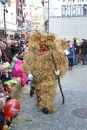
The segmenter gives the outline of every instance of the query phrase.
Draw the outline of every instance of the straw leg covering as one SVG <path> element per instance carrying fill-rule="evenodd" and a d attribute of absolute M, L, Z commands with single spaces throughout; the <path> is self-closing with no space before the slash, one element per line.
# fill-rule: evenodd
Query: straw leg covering
<path fill-rule="evenodd" d="M 43 81 L 42 83 L 38 84 L 37 83 L 35 87 L 36 97 L 36 102 L 38 106 L 39 106 L 42 111 L 43 108 L 47 108 L 49 111 L 50 112 L 54 112 L 55 111 L 54 100 L 57 92 L 56 91 L 56 80 L 55 82 L 53 81 Z"/>

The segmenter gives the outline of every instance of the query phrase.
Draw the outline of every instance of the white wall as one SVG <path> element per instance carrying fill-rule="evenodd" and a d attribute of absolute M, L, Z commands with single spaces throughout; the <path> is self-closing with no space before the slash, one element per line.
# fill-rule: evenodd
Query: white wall
<path fill-rule="evenodd" d="M 17 31 L 16 20 L 16 2 L 13 0 L 12 1 L 11 7 L 8 7 L 6 3 L 6 8 L 8 11 L 9 12 L 4 14 L 6 14 L 6 22 L 7 34 L 10 33 L 12 33 L 13 30 L 14 32 Z M 2 22 L 2 24 L 0 24 L 0 28 L 3 28 L 4 30 L 4 17 L 3 13 L 4 15 L 3 10 L 4 8 L 2 4 L 0 2 L 0 19 Z"/>
<path fill-rule="evenodd" d="M 50 18 L 49 27 L 49 32 L 52 32 L 58 35 L 59 38 L 67 38 L 65 39 L 70 40 L 74 37 L 84 38 L 87 39 L 87 17 L 83 17 L 85 16 L 81 17 L 70 17 L 60 18 L 62 17 L 56 18 Z"/>
<path fill-rule="evenodd" d="M 64 3 L 63 0 L 57 1 L 59 0 L 49 0 L 49 27 L 49 32 L 51 32 L 55 33 L 58 37 L 63 39 L 64 38 L 68 39 L 66 40 L 70 40 L 74 37 L 84 38 L 87 39 L 87 16 L 83 16 L 79 17 L 78 16 L 74 17 L 61 17 L 62 13 L 61 12 L 61 5 L 65 5 L 67 4 L 71 5 L 71 2 L 68 3 L 68 0 L 66 0 Z M 74 3 L 72 3 L 72 5 L 75 4 L 87 4 L 87 1 L 85 0 L 83 1 L 85 2 L 79 2 L 76 0 L 76 2 Z M 47 16 L 48 18 L 47 14 L 48 12 L 45 12 L 45 16 Z M 48 7 L 48 4 L 45 4 L 45 7 Z M 46 22 L 46 19 L 45 20 Z"/>

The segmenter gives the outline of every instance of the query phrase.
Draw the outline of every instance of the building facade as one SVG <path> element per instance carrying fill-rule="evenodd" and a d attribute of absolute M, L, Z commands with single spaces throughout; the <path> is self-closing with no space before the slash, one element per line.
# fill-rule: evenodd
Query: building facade
<path fill-rule="evenodd" d="M 87 1 L 85 0 L 71 0 L 73 1 L 69 0 L 59 0 L 61 1 L 56 0 L 52 1 L 53 0 L 49 0 L 49 4 L 48 5 L 48 1 L 45 1 L 43 0 L 42 3 L 44 7 L 44 16 L 45 32 L 51 32 L 55 33 L 58 37 L 63 38 L 61 39 L 65 38 L 69 40 L 70 40 L 74 37 L 83 38 L 87 38 L 86 33 L 87 35 L 87 28 L 86 30 L 87 26 Z"/>
<path fill-rule="evenodd" d="M 13 1 L 15 0 L 10 0 L 9 2 L 11 3 L 6 3 L 5 6 L 1 3 L 0 4 L 0 38 L 4 37 L 4 31 L 6 25 L 6 33 L 11 37 L 9 38 L 13 38 L 14 35 L 17 30 L 16 21 L 16 2 Z M 4 10 L 5 12 L 5 18 L 6 24 L 5 26 L 4 19 Z"/>
<path fill-rule="evenodd" d="M 25 25 L 28 31 L 32 32 L 34 30 L 38 30 L 42 32 L 43 31 L 43 27 L 44 23 L 43 21 L 44 21 L 42 9 L 44 8 L 40 7 L 41 6 L 37 4 L 39 3 L 35 0 L 32 0 L 30 4 L 31 5 L 26 5 L 24 12 L 25 20 Z"/>
<path fill-rule="evenodd" d="M 23 26 L 24 20 L 23 11 L 23 7 L 25 3 L 25 0 L 16 0 L 16 18 L 17 28 L 17 32 L 19 32 L 23 31 Z"/>

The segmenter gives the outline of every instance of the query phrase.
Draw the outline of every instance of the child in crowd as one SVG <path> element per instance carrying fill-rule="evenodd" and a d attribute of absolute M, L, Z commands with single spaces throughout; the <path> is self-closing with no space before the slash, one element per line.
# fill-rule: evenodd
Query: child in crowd
<path fill-rule="evenodd" d="M 73 62 L 74 49 L 72 43 L 70 41 L 68 49 L 69 53 L 67 56 L 68 58 L 68 62 L 69 70 L 72 70 Z"/>
<path fill-rule="evenodd" d="M 10 95 L 10 93 L 8 93 L 8 90 L 6 84 L 5 86 L 3 85 L 1 79 L 0 81 L 0 114 L 3 115 L 4 114 L 3 111 L 3 107 L 7 101 L 10 101 L 8 100 L 12 99 Z M 0 126 L 0 130 L 6 130 L 10 129 L 11 127 L 10 126 L 12 122 L 12 118 L 9 118 L 5 117 L 4 121 Z M 2 122 L 3 118 L 2 119 L 1 117 L 0 122 Z M 3 88 L 3 86 L 4 86 L 4 87 Z M 2 128 L 3 128 L 4 129 L 2 129 Z"/>
<path fill-rule="evenodd" d="M 9 68 L 6 64 L 6 66 L 4 66 L 4 72 L 2 74 L 2 81 L 3 83 L 12 79 L 11 72 L 10 73 Z"/>
<path fill-rule="evenodd" d="M 32 97 L 34 93 L 34 88 L 35 90 L 33 79 L 33 75 L 30 73 L 28 76 L 27 82 L 30 86 L 31 90 L 30 91 L 30 96 Z"/>

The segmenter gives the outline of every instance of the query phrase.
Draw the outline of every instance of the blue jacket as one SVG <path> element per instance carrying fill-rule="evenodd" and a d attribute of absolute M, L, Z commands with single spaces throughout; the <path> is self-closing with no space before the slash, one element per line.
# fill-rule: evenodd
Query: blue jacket
<path fill-rule="evenodd" d="M 67 57 L 73 59 L 74 52 L 74 48 L 72 47 L 71 49 L 70 47 L 68 48 L 69 54 Z"/>

